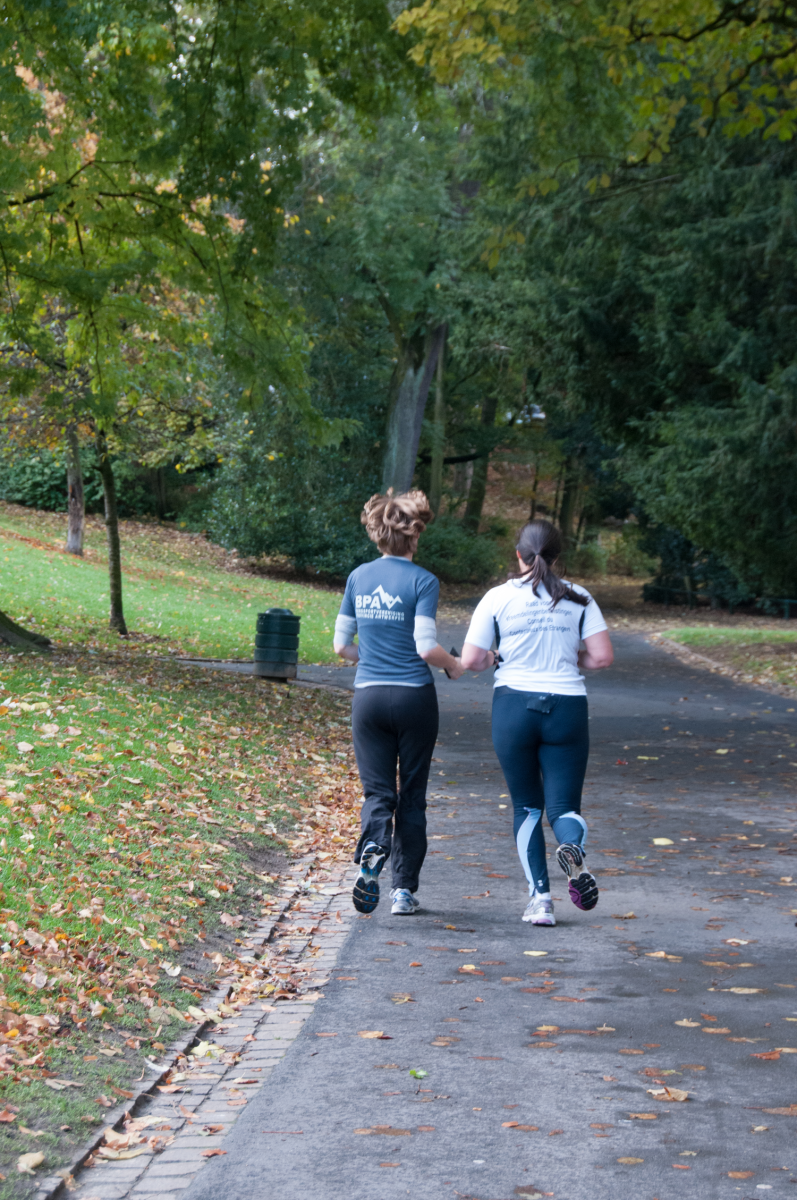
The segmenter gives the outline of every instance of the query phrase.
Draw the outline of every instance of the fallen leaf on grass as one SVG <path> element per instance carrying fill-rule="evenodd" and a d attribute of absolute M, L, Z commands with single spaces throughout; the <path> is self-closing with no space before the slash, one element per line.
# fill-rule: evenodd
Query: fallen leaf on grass
<path fill-rule="evenodd" d="M 392 1035 L 388 1035 L 381 1031 L 358 1031 L 358 1036 L 365 1039 L 392 1040 Z"/>
<path fill-rule="evenodd" d="M 11 1112 L 7 1107 L 0 1114 L 0 1122 L 4 1123 L 8 1123 L 13 1122 L 16 1118 L 16 1114 Z"/>
<path fill-rule="evenodd" d="M 30 1175 L 35 1174 L 35 1169 L 44 1162 L 45 1156 L 43 1152 L 32 1152 L 21 1155 L 18 1159 L 15 1167 L 19 1173 Z"/>
<path fill-rule="evenodd" d="M 113 1107 L 113 1102 L 109 1098 L 104 1095 L 97 1096 L 95 1102 L 106 1108 Z"/>
<path fill-rule="evenodd" d="M 70 1087 L 75 1087 L 79 1088 L 83 1086 L 82 1083 L 66 1080 L 54 1078 L 43 1080 L 45 1085 L 56 1091 L 64 1090 Z"/>
<path fill-rule="evenodd" d="M 24 1126 L 19 1126 L 19 1131 L 24 1134 L 37 1138 L 44 1135 L 46 1131 L 44 1130 L 33 1130 Z"/>
<path fill-rule="evenodd" d="M 224 925 L 233 928 L 239 928 L 243 922 L 243 918 L 239 916 L 234 916 L 228 913 L 224 912 L 219 917 L 220 922 Z"/>
<path fill-rule="evenodd" d="M 689 1092 L 682 1090 L 665 1086 L 661 1088 L 651 1089 L 647 1089 L 648 1093 L 658 1100 L 667 1101 L 686 1102 L 689 1097 Z"/>
<path fill-rule="evenodd" d="M 211 1158 L 210 1157 L 226 1155 L 228 1152 L 224 1150 L 217 1148 L 212 1148 L 201 1152 L 201 1157 Z"/>

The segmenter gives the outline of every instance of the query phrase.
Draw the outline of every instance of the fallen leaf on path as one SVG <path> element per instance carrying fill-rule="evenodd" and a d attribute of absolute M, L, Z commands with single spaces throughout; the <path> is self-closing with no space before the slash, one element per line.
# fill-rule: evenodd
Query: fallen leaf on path
<path fill-rule="evenodd" d="M 674 1022 L 675 1025 L 683 1027 L 696 1028 L 700 1027 L 701 1022 L 697 1021 L 692 1021 L 687 1019 L 683 1019 Z"/>
<path fill-rule="evenodd" d="M 228 1152 L 224 1150 L 217 1148 L 211 1148 L 201 1152 L 201 1157 L 211 1158 L 210 1157 L 226 1155 Z"/>
<path fill-rule="evenodd" d="M 731 1028 L 710 1026 L 711 1027 L 703 1027 L 702 1032 L 712 1034 L 727 1035 L 731 1033 Z"/>
<path fill-rule="evenodd" d="M 396 1128 L 389 1126 L 378 1125 L 373 1127 L 355 1129 L 354 1133 L 360 1135 L 408 1136 L 411 1136 L 411 1130 Z"/>
<path fill-rule="evenodd" d="M 674 844 L 672 840 L 668 838 L 661 837 L 652 839 L 652 844 L 660 846 L 670 845 Z"/>
<path fill-rule="evenodd" d="M 725 990 L 735 994 L 757 994 L 763 992 L 765 989 L 756 988 L 732 987 Z"/>
<path fill-rule="evenodd" d="M 780 1057 L 780 1052 L 777 1050 L 771 1050 L 773 1051 L 754 1053 L 749 1056 L 759 1059 L 770 1061 L 777 1061 Z"/>
<path fill-rule="evenodd" d="M 554 1048 L 557 1044 L 556 1042 L 548 1041 L 540 1041 L 538 1042 L 530 1043 L 527 1048 Z"/>
<path fill-rule="evenodd" d="M 31 1175 L 35 1174 L 35 1169 L 44 1162 L 45 1156 L 43 1152 L 32 1152 L 21 1155 L 18 1159 L 15 1167 L 19 1173 Z"/>
<path fill-rule="evenodd" d="M 392 1040 L 392 1035 L 388 1035 L 381 1031 L 358 1031 L 358 1036 L 365 1039 Z"/>
<path fill-rule="evenodd" d="M 146 1153 L 150 1153 L 150 1148 L 147 1144 L 133 1149 L 117 1150 L 110 1146 L 102 1146 L 96 1153 L 99 1157 L 114 1161 L 132 1159 Z"/>
<path fill-rule="evenodd" d="M 410 994 L 403 993 L 405 994 L 395 994 L 391 996 L 391 1001 L 396 1004 L 401 1004 L 414 1002 L 413 996 Z"/>
<path fill-rule="evenodd" d="M 689 1097 L 689 1092 L 682 1090 L 665 1086 L 661 1088 L 647 1089 L 648 1093 L 658 1100 L 667 1101 L 683 1102 L 687 1101 Z"/>
<path fill-rule="evenodd" d="M 672 1164 L 673 1169 L 690 1170 L 691 1166 L 687 1164 Z"/>
<path fill-rule="evenodd" d="M 640 1049 L 630 1048 L 622 1048 L 617 1052 L 625 1055 L 643 1055 L 644 1051 Z"/>
<path fill-rule="evenodd" d="M 629 1113 L 629 1118 L 639 1120 L 656 1120 L 659 1114 L 651 1113 L 633 1113 Z"/>
<path fill-rule="evenodd" d="M 632 912 L 629 912 L 625 914 L 611 914 L 611 918 L 619 920 L 626 920 L 637 919 L 636 914 Z"/>
<path fill-rule="evenodd" d="M 729 1178 L 738 1179 L 748 1179 L 754 1176 L 754 1171 L 731 1171 L 727 1173 Z"/>
<path fill-rule="evenodd" d="M 539 957 L 543 956 L 547 956 L 548 952 L 539 950 L 528 950 L 523 952 L 525 956 Z"/>
<path fill-rule="evenodd" d="M 324 1038 L 329 1037 L 335 1037 L 339 1035 L 335 1032 L 316 1032 L 315 1036 Z M 359 1036 L 363 1036 L 362 1034 Z"/>
<path fill-rule="evenodd" d="M 624 1165 L 635 1165 L 643 1163 L 645 1159 L 633 1157 L 622 1157 L 617 1159 L 617 1162 Z"/>

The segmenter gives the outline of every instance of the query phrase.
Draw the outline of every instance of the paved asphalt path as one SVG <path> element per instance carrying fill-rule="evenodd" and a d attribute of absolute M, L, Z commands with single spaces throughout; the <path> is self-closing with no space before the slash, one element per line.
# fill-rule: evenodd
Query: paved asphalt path
<path fill-rule="evenodd" d="M 392 917 L 388 903 L 356 923 L 313 1018 L 225 1141 L 226 1155 L 214 1158 L 189 1191 L 189 1200 L 433 1200 L 454 1196 L 488 1200 L 543 1196 L 564 1200 L 656 1200 L 797 1196 L 797 852 L 795 782 L 797 723 L 792 702 L 685 665 L 635 634 L 618 634 L 614 668 L 589 677 L 592 751 L 583 809 L 590 826 L 589 862 L 601 885 L 600 904 L 589 915 L 575 910 L 554 861 L 551 865 L 558 926 L 540 930 L 521 923 L 526 888 L 512 840 L 509 802 L 489 737 L 489 673 L 453 684 L 439 676 L 442 722 L 430 789 L 430 851 L 421 880 L 422 911 L 414 917 Z M 647 1092 L 665 1085 L 690 1093 L 686 1102 L 661 1101 Z M 392 1040 L 363 1039 L 359 1031 L 384 1031 Z M 460 645 L 465 626 L 444 633 Z"/>

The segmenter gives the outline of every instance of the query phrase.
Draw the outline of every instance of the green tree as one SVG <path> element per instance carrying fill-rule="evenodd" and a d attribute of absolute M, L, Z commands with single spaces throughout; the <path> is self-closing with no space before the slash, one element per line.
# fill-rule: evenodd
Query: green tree
<path fill-rule="evenodd" d="M 387 12 L 374 0 L 283 7 L 272 0 L 236 0 L 193 9 L 169 0 L 106 0 L 46 6 L 18 0 L 6 6 L 0 34 L 0 112 L 5 138 L 0 173 L 0 254 L 3 266 L 0 324 L 6 347 L 7 393 L 12 396 L 40 388 L 43 375 L 61 377 L 46 403 L 63 409 L 66 426 L 77 417 L 92 421 L 106 491 L 113 626 L 124 632 L 118 528 L 108 439 L 118 434 L 120 407 L 144 396 L 171 394 L 182 384 L 183 358 L 200 337 L 207 340 L 241 384 L 243 401 L 252 407 L 266 398 L 268 382 L 279 383 L 281 397 L 318 442 L 339 438 L 343 428 L 325 423 L 309 401 L 301 321 L 270 282 L 275 252 L 286 226 L 285 197 L 296 183 L 299 144 L 308 129 L 322 127 L 332 100 L 377 110 L 405 70 L 397 36 L 389 31 Z M 75 379 L 81 380 L 79 413 L 75 411 Z"/>

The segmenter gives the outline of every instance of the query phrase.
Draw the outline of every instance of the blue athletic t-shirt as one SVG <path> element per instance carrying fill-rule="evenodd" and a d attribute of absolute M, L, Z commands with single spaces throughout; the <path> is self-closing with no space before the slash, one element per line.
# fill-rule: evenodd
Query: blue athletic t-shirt
<path fill-rule="evenodd" d="M 356 620 L 359 648 L 359 660 L 354 687 L 391 684 L 420 687 L 433 682 L 432 672 L 418 653 L 415 642 L 415 617 L 436 618 L 440 583 L 434 575 L 405 558 L 385 556 L 356 568 L 348 577 L 339 616 Z"/>

